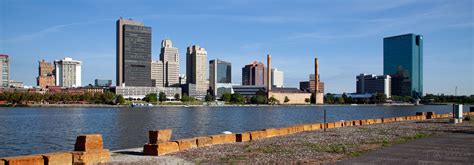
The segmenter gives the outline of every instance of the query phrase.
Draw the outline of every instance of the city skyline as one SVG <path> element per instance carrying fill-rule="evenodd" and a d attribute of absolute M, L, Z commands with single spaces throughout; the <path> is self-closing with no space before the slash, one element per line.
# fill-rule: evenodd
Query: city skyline
<path fill-rule="evenodd" d="M 115 79 L 115 36 L 112 30 L 116 19 L 121 16 L 138 20 L 153 28 L 152 59 L 159 57 L 159 41 L 167 38 L 172 39 L 179 51 L 184 52 L 187 46 L 197 44 L 205 47 L 208 52 L 208 59 L 218 58 L 231 62 L 236 68 L 240 68 L 250 61 L 264 61 L 266 53 L 272 54 L 273 65 L 285 72 L 285 86 L 297 87 L 299 81 L 306 80 L 312 69 L 311 59 L 316 56 L 324 62 L 320 63 L 321 79 L 325 80 L 327 93 L 355 92 L 353 76 L 363 73 L 383 74 L 383 38 L 391 36 L 412 33 L 421 34 L 425 37 L 424 54 L 424 92 L 454 94 L 454 88 L 458 85 L 458 94 L 467 95 L 473 94 L 473 31 L 473 16 L 468 14 L 472 9 L 472 1 L 457 1 L 415 2 L 411 1 L 391 2 L 380 2 L 366 1 L 355 3 L 356 9 L 340 7 L 337 13 L 326 14 L 330 18 L 324 17 L 326 10 L 320 12 L 306 11 L 309 16 L 304 16 L 306 12 L 297 12 L 293 14 L 289 11 L 279 14 L 276 5 L 269 5 L 263 8 L 269 9 L 269 13 L 258 13 L 244 3 L 266 4 L 269 2 L 217 2 L 207 13 L 201 10 L 179 13 L 166 10 L 158 12 L 150 10 L 102 13 L 92 8 L 108 5 L 108 1 L 92 5 L 85 2 L 78 2 L 83 9 L 93 11 L 90 17 L 65 11 L 63 16 L 55 16 L 61 19 L 38 22 L 32 19 L 40 17 L 50 18 L 48 13 L 30 18 L 23 18 L 27 15 L 38 11 L 33 10 L 23 14 L 20 2 L 6 2 L 1 9 L 7 14 L 2 17 L 0 36 L 0 53 L 9 55 L 11 60 L 11 79 L 22 81 L 31 86 L 36 84 L 37 60 L 44 59 L 50 61 L 67 56 L 83 61 L 83 85 L 92 84 L 94 79 Z M 208 18 L 208 20 L 196 19 L 203 22 L 194 29 L 184 28 L 180 21 L 187 20 L 189 15 L 199 18 Z M 325 6 L 335 7 L 336 3 L 314 3 L 305 1 L 293 4 L 292 10 L 305 8 L 304 4 L 318 8 Z M 43 10 L 51 8 L 31 1 L 27 6 Z M 227 8 L 232 6 L 244 10 L 240 12 L 225 12 L 218 8 Z M 233 82 L 240 83 L 239 69 L 234 69 L 232 76 Z M 346 31 L 341 28 L 329 29 L 333 27 L 343 26 L 354 25 L 354 29 Z M 58 4 L 70 10 L 74 3 Z M 22 27 L 30 21 L 39 27 Z M 176 8 L 182 4 L 164 4 Z M 180 67 L 180 74 L 185 73 L 186 67 Z M 78 30 L 89 26 L 95 27 L 84 31 Z M 125 7 L 128 3 L 121 3 L 118 8 Z M 185 60 L 180 60 L 180 65 L 185 66 Z M 134 10 L 144 6 L 133 5 Z M 227 24 L 238 25 L 232 29 Z M 71 15 L 74 20 L 64 18 Z M 364 8 L 364 3 L 372 6 Z M 283 30 L 291 25 L 290 30 Z M 417 25 L 420 21 L 425 25 Z M 64 9 L 53 8 L 59 11 Z M 239 27 L 247 30 L 241 31 Z M 149 3 L 153 6 L 158 4 Z M 278 28 L 273 25 L 282 26 Z"/>

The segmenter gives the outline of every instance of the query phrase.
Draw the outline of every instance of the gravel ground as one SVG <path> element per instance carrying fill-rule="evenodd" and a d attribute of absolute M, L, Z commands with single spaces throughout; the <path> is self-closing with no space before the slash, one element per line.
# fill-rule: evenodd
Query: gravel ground
<path fill-rule="evenodd" d="M 416 122 L 411 121 L 347 127 L 332 129 L 325 131 L 315 131 L 299 133 L 290 135 L 258 140 L 250 142 L 216 145 L 209 147 L 194 149 L 169 155 L 177 157 L 199 164 L 229 163 L 236 164 L 284 164 L 307 163 L 315 164 L 322 163 L 331 162 L 359 155 L 370 150 L 395 144 L 414 139 L 468 130 L 474 131 L 474 122 L 465 122 L 462 124 L 455 125 L 447 123 L 448 119 L 436 119 Z"/>
<path fill-rule="evenodd" d="M 249 142 L 215 145 L 208 147 L 198 148 L 158 157 L 154 156 L 145 156 L 141 154 L 142 148 L 138 148 L 118 151 L 114 151 L 109 164 L 221 164 L 225 163 L 236 164 L 293 164 L 306 163 L 315 164 L 333 162 L 343 159 L 358 156 L 368 151 L 415 139 L 452 133 L 469 130 L 474 132 L 474 122 L 466 122 L 457 125 L 449 124 L 447 119 L 436 119 L 435 120 L 396 122 L 370 125 L 346 127 L 341 128 L 329 129 L 325 132 L 321 130 L 263 139 Z"/>

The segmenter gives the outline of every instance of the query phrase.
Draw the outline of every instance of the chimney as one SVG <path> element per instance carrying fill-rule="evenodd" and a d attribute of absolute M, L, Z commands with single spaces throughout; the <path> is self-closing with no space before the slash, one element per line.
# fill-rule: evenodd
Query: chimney
<path fill-rule="evenodd" d="M 319 77 L 318 58 L 315 58 L 315 80 L 314 78 L 315 82 L 315 97 L 317 96 L 319 85 Z"/>
<path fill-rule="evenodd" d="M 266 82 L 267 84 L 266 83 L 267 87 L 267 91 L 270 91 L 271 89 L 271 58 L 270 54 L 267 54 L 267 68 L 266 72 L 267 72 Z"/>

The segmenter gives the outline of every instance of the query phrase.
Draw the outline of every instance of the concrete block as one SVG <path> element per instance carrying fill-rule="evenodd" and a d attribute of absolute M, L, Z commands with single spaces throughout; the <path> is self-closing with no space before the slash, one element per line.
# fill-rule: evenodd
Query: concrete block
<path fill-rule="evenodd" d="M 277 129 L 278 135 L 279 136 L 284 136 L 289 134 L 289 129 L 287 128 L 279 128 Z"/>
<path fill-rule="evenodd" d="M 348 127 L 352 126 L 353 122 L 351 121 L 344 121 L 344 127 Z"/>
<path fill-rule="evenodd" d="M 44 165 L 44 161 L 43 156 L 39 155 L 29 155 L 25 156 L 18 156 L 2 158 L 3 159 L 5 164 L 8 165 Z"/>
<path fill-rule="evenodd" d="M 265 138 L 267 137 L 266 133 L 268 132 L 265 131 L 252 131 L 251 133 L 250 131 L 250 136 L 251 140 L 255 140 Z"/>
<path fill-rule="evenodd" d="M 395 121 L 405 121 L 405 118 L 403 117 L 396 117 Z"/>
<path fill-rule="evenodd" d="M 274 128 L 268 128 L 270 129 L 265 129 L 262 131 L 266 131 L 266 137 L 274 137 L 279 135 L 278 130 Z"/>
<path fill-rule="evenodd" d="M 232 143 L 236 142 L 236 135 L 234 134 L 219 134 L 217 135 L 212 135 L 211 138 L 212 144 L 219 144 Z"/>
<path fill-rule="evenodd" d="M 80 151 L 73 151 L 72 154 L 73 164 L 78 165 L 91 165 L 101 163 L 105 163 L 109 161 L 110 157 L 110 151 L 106 149 L 102 149 L 104 150 L 84 151 L 86 152 Z"/>
<path fill-rule="evenodd" d="M 165 129 L 161 130 L 157 130 L 149 131 L 149 142 L 150 144 L 154 144 L 163 142 L 167 142 L 170 141 L 172 134 L 172 130 L 170 129 Z"/>
<path fill-rule="evenodd" d="M 210 137 L 196 137 L 196 141 L 197 147 L 203 147 L 212 145 L 212 138 Z"/>
<path fill-rule="evenodd" d="M 335 123 L 333 122 L 329 123 L 326 123 L 326 127 L 327 129 L 334 128 L 335 128 Z"/>
<path fill-rule="evenodd" d="M 343 126 L 343 122 L 337 121 L 339 122 L 334 122 L 334 128 L 344 127 Z"/>
<path fill-rule="evenodd" d="M 382 123 L 382 119 L 374 119 L 374 123 L 377 124 L 378 124 Z"/>
<path fill-rule="evenodd" d="M 293 133 L 297 133 L 305 131 L 304 125 L 294 125 L 293 128 L 295 132 Z"/>
<path fill-rule="evenodd" d="M 178 143 L 179 149 L 181 151 L 187 150 L 193 148 L 197 148 L 197 142 L 196 138 L 189 138 L 185 139 L 179 139 L 174 142 Z"/>
<path fill-rule="evenodd" d="M 102 150 L 103 148 L 103 144 L 102 135 L 100 134 L 85 134 L 83 135 L 79 135 L 76 139 L 74 150 L 75 151 L 89 151 Z"/>
<path fill-rule="evenodd" d="M 367 120 L 360 120 L 360 125 L 368 125 Z"/>
<path fill-rule="evenodd" d="M 354 126 L 360 125 L 360 121 L 358 120 L 353 120 L 352 123 L 353 127 Z"/>
<path fill-rule="evenodd" d="M 235 143 L 236 141 L 236 135 L 234 134 L 224 134 L 224 139 L 225 143 Z"/>
<path fill-rule="evenodd" d="M 236 134 L 236 142 L 244 142 L 252 140 L 250 138 L 250 133 L 248 132 L 242 132 L 244 133 L 240 133 Z"/>
<path fill-rule="evenodd" d="M 427 112 L 426 114 L 426 118 L 429 119 L 435 118 L 435 115 L 437 115 L 433 112 Z"/>
<path fill-rule="evenodd" d="M 42 154 L 43 158 L 45 162 L 45 165 L 72 165 L 73 159 L 72 153 L 68 152 L 54 152 L 56 153 L 52 153 Z"/>
<path fill-rule="evenodd" d="M 312 129 L 311 124 L 303 124 L 303 130 L 306 131 L 311 131 Z"/>
<path fill-rule="evenodd" d="M 6 164 L 5 160 L 1 159 L 0 160 L 0 165 L 5 165 Z"/>
<path fill-rule="evenodd" d="M 373 124 L 375 123 L 374 119 L 366 119 L 366 122 L 368 125 Z"/>
<path fill-rule="evenodd" d="M 322 129 L 322 125 L 323 127 L 322 123 L 314 123 L 316 124 L 311 124 L 311 130 L 317 130 Z"/>
<path fill-rule="evenodd" d="M 145 144 L 143 150 L 145 155 L 161 156 L 162 155 L 179 151 L 179 146 L 177 142 L 161 142 L 163 143 L 153 144 Z"/>

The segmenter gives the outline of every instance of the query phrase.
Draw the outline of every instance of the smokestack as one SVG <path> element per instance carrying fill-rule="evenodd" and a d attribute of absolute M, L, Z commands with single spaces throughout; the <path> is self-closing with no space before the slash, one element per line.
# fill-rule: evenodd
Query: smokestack
<path fill-rule="evenodd" d="M 267 56 L 267 91 L 271 91 L 271 85 L 272 87 L 271 80 L 271 57 L 269 53 Z"/>
<path fill-rule="evenodd" d="M 318 58 L 315 58 L 315 80 L 314 78 L 315 82 L 315 99 L 316 97 L 318 92 L 319 84 L 319 73 Z"/>

